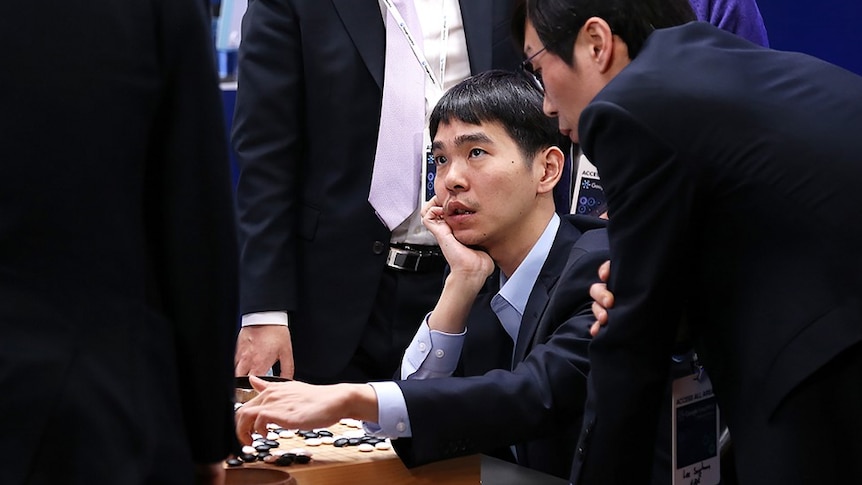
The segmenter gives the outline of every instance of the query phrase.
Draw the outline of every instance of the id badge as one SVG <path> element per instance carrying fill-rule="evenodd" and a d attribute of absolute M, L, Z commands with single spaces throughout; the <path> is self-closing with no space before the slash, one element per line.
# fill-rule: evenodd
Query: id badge
<path fill-rule="evenodd" d="M 719 438 L 720 434 L 719 411 L 711 384 L 705 372 L 702 371 L 673 380 L 672 405 L 672 457 L 673 485 L 718 485 L 720 481 L 720 459 Z"/>
<path fill-rule="evenodd" d="M 436 175 L 436 166 L 431 148 L 430 131 L 426 127 L 424 137 L 425 142 L 423 154 L 424 154 L 422 165 L 422 201 L 426 202 L 433 198 L 435 194 L 434 186 Z"/>
<path fill-rule="evenodd" d="M 574 165 L 576 172 L 576 178 L 574 188 L 574 194 L 572 204 L 572 213 L 584 215 L 599 216 L 607 210 L 607 206 L 606 197 L 603 191 L 596 167 L 582 154 Z"/>

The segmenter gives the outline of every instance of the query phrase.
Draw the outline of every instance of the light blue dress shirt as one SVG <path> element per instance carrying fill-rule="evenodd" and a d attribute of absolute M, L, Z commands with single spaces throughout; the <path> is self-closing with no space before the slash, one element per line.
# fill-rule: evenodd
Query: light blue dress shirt
<path fill-rule="evenodd" d="M 524 260 L 508 279 L 500 272 L 500 289 L 491 301 L 491 306 L 508 335 L 516 342 L 524 310 L 539 273 L 547 258 L 560 224 L 560 217 L 555 213 L 545 229 Z M 429 329 L 428 324 L 429 313 L 424 319 L 412 341 L 405 352 L 401 368 L 401 379 L 422 379 L 446 377 L 453 375 L 459 361 L 466 330 L 459 334 L 450 334 Z M 368 383 L 375 389 L 378 401 L 378 423 L 364 422 L 365 431 L 371 434 L 392 438 L 412 436 L 406 402 L 400 388 L 394 381 Z"/>

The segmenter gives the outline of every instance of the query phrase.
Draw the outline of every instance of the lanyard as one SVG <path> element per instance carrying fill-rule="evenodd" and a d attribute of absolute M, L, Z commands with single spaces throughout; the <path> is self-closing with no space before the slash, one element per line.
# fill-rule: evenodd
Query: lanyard
<path fill-rule="evenodd" d="M 442 7 L 443 14 L 441 36 L 441 47 L 439 71 L 439 81 L 432 70 L 424 54 L 419 48 L 409 28 L 400 13 L 394 5 L 392 0 L 382 0 L 386 7 L 389 13 L 393 18 L 404 35 L 415 57 L 433 85 L 442 93 L 443 87 L 442 83 L 445 78 L 445 72 L 447 57 L 448 25 L 447 17 L 445 9 L 445 0 L 442 3 Z"/>

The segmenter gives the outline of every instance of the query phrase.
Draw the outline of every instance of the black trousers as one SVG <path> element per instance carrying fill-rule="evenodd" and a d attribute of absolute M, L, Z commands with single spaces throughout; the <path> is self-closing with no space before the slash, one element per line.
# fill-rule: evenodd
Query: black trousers
<path fill-rule="evenodd" d="M 343 372 L 336 376 L 333 382 L 363 382 L 392 379 L 399 368 L 405 350 L 411 341 L 426 314 L 433 309 L 440 295 L 444 278 L 443 271 L 410 272 L 387 268 L 384 272 L 372 312 L 356 352 Z"/>

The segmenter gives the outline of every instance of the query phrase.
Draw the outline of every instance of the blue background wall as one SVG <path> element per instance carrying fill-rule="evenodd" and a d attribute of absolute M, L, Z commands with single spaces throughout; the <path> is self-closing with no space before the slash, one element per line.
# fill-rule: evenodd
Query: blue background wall
<path fill-rule="evenodd" d="M 776 49 L 803 52 L 820 58 L 862 75 L 862 0 L 757 0 L 767 31 L 771 47 Z"/>

